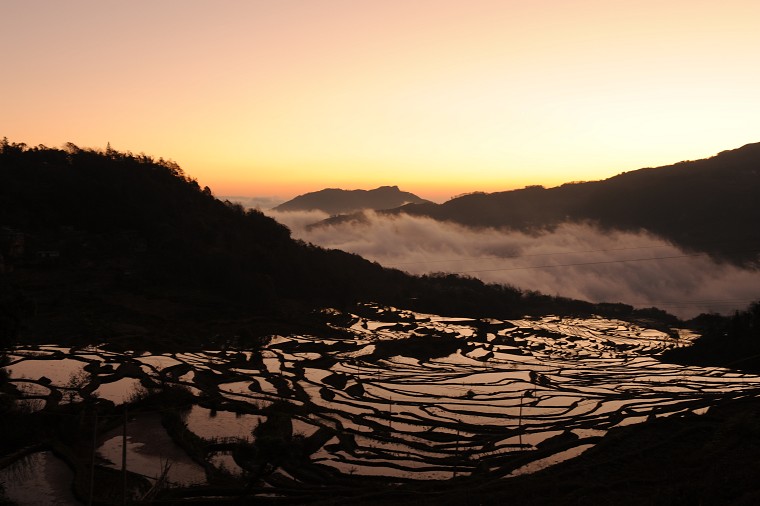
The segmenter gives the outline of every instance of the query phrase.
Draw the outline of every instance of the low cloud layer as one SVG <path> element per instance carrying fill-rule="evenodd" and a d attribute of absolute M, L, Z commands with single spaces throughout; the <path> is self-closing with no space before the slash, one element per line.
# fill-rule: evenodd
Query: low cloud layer
<path fill-rule="evenodd" d="M 689 318 L 703 312 L 728 312 L 746 307 L 750 301 L 760 299 L 760 271 L 742 269 L 731 265 L 716 263 L 707 256 L 685 253 L 668 242 L 644 233 L 605 233 L 590 225 L 566 224 L 551 232 L 535 235 L 491 229 L 477 230 L 425 218 L 408 216 L 386 217 L 368 212 L 366 222 L 316 227 L 308 230 L 306 226 L 327 217 L 325 213 L 311 212 L 282 213 L 268 212 L 271 216 L 290 228 L 294 237 L 325 247 L 340 249 L 357 254 L 388 267 L 395 267 L 413 274 L 453 272 L 476 277 L 484 281 L 509 284 L 523 289 L 599 302 L 623 302 L 639 307 L 657 306 L 681 317 Z"/>

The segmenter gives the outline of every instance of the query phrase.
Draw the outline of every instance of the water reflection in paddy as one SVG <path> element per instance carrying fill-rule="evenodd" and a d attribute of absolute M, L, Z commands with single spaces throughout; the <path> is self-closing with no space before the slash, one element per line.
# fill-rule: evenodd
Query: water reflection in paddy
<path fill-rule="evenodd" d="M 206 479 L 205 471 L 200 465 L 190 459 L 184 451 L 172 441 L 162 426 L 159 415 L 143 414 L 135 418 L 130 419 L 127 425 L 127 467 L 130 471 L 142 474 L 147 477 L 155 478 L 159 476 L 166 462 L 172 463 L 168 475 L 168 480 L 173 483 L 187 485 L 195 483 L 204 483 Z M 106 465 L 115 469 L 121 469 L 123 441 L 122 428 L 118 428 L 103 436 L 103 442 L 97 449 L 98 456 L 106 461 Z"/>
<path fill-rule="evenodd" d="M 83 361 L 67 358 L 60 359 L 25 359 L 18 362 L 12 363 L 7 367 L 10 373 L 11 378 L 21 378 L 38 379 L 45 377 L 51 380 L 52 384 L 59 386 L 66 386 L 72 379 L 83 374 L 83 367 L 88 363 Z"/>
<path fill-rule="evenodd" d="M 218 439 L 227 439 L 231 438 L 245 440 L 252 440 L 252 429 L 265 417 L 258 415 L 242 414 L 224 410 L 217 411 L 195 405 L 187 411 L 180 413 L 189 430 L 198 436 L 209 440 Z"/>
<path fill-rule="evenodd" d="M 665 348 L 687 344 L 693 335 L 685 331 L 666 333 L 615 320 L 548 317 L 504 322 L 445 318 L 377 308 L 377 319 L 356 316 L 334 339 L 305 335 L 277 336 L 259 353 L 248 350 L 209 351 L 160 355 L 142 354 L 137 360 L 146 381 L 184 384 L 194 396 L 225 403 L 218 411 L 196 405 L 181 413 L 188 430 L 206 440 L 253 439 L 251 432 L 260 420 L 266 421 L 268 405 L 286 406 L 293 435 L 310 440 L 310 462 L 342 473 L 420 479 L 468 474 L 480 467 L 501 476 L 527 472 L 576 455 L 593 445 L 608 429 L 656 417 L 698 413 L 724 397 L 757 396 L 758 377 L 721 369 L 677 366 L 659 362 L 655 355 Z M 133 464 L 149 476 L 157 473 L 159 458 L 179 458 L 159 424 L 135 421 L 128 448 Z M 11 366 L 17 379 L 23 373 L 39 379 L 38 365 L 56 377 L 52 382 L 65 381 L 88 362 L 64 358 L 52 361 L 28 356 Z M 138 378 L 123 378 L 104 372 L 95 394 L 122 403 L 125 392 L 139 384 Z M 447 343 L 447 355 L 441 356 L 433 343 L 429 358 L 422 349 L 406 356 L 407 338 L 426 335 Z M 190 460 L 184 469 L 174 480 L 184 483 L 202 480 L 202 468 Z M 116 433 L 101 446 L 101 454 L 120 463 L 120 441 Z M 208 458 L 213 465 L 239 469 L 227 450 L 215 450 Z M 541 445 L 533 465 L 513 470 L 505 456 L 519 455 L 523 462 Z M 90 349 L 87 354 L 115 364 L 131 358 Z M 552 437 L 572 434 L 571 438 L 552 450 Z M 160 373 L 176 365 L 175 376 Z M 18 358 L 34 350 L 14 350 Z M 26 396 L 45 391 L 33 386 Z"/>
<path fill-rule="evenodd" d="M 537 460 L 523 466 L 511 472 L 508 477 L 518 476 L 532 473 L 545 468 L 578 456 L 579 455 L 594 446 L 593 444 L 584 444 L 557 453 L 549 457 Z"/>
<path fill-rule="evenodd" d="M 103 383 L 92 393 L 97 397 L 108 400 L 116 404 L 121 404 L 131 399 L 141 388 L 141 384 L 139 379 L 125 377 L 109 383 Z"/>
<path fill-rule="evenodd" d="M 0 480 L 3 484 L 6 497 L 14 503 L 20 506 L 31 505 L 80 505 L 71 492 L 71 484 L 74 474 L 66 464 L 48 451 L 43 451 L 30 454 L 0 471 Z"/>
<path fill-rule="evenodd" d="M 218 451 L 216 452 L 212 452 L 209 456 L 209 462 L 216 468 L 235 476 L 240 476 L 244 474 L 243 469 L 238 465 L 229 451 Z"/>

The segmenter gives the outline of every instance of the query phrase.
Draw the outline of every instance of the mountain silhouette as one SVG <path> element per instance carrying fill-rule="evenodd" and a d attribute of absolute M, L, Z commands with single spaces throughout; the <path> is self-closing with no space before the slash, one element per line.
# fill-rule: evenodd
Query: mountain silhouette
<path fill-rule="evenodd" d="M 233 312 L 232 317 L 263 315 L 295 322 L 319 307 L 345 307 L 366 300 L 429 313 L 477 317 L 519 317 L 530 314 L 597 314 L 621 317 L 673 318 L 659 310 L 636 310 L 625 304 L 598 304 L 547 295 L 451 274 L 412 276 L 339 250 L 328 250 L 293 239 L 288 229 L 258 211 L 215 198 L 208 187 L 202 188 L 175 163 L 141 154 L 82 149 L 70 143 L 63 149 L 12 143 L 4 139 L 0 145 L 0 341 L 9 341 L 20 333 L 80 335 L 83 340 L 112 333 L 115 321 L 129 325 L 139 318 L 144 324 L 210 321 Z M 153 307 L 173 307 L 177 318 L 158 317 Z M 36 322 L 33 326 L 22 323 L 30 318 Z"/>
<path fill-rule="evenodd" d="M 756 262 L 760 248 L 760 207 L 757 203 L 760 195 L 760 142 L 732 150 L 724 151 L 711 158 L 693 161 L 683 161 L 672 165 L 626 172 L 602 181 L 571 183 L 552 188 L 533 186 L 506 192 L 468 194 L 442 203 L 409 204 L 388 212 L 430 217 L 473 227 L 491 227 L 533 232 L 550 229 L 567 222 L 586 222 L 604 230 L 637 231 L 644 230 L 667 240 L 688 251 L 706 252 L 717 258 L 743 264 Z"/>
<path fill-rule="evenodd" d="M 372 210 L 392 209 L 408 204 L 421 204 L 430 202 L 411 193 L 402 191 L 396 186 L 383 186 L 370 190 L 361 190 L 326 189 L 301 195 L 274 208 L 275 211 L 322 211 L 332 215 L 354 212 L 367 209 Z"/>

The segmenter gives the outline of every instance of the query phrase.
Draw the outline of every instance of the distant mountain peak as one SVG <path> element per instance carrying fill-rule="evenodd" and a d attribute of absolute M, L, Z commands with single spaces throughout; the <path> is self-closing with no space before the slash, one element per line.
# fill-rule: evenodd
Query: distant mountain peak
<path fill-rule="evenodd" d="M 396 208 L 411 203 L 418 204 L 430 202 L 412 193 L 401 191 L 397 185 L 383 186 L 370 190 L 357 189 L 353 190 L 348 190 L 333 188 L 329 188 L 301 195 L 274 208 L 275 211 L 322 211 L 332 215 L 350 213 L 365 210 L 380 210 Z"/>

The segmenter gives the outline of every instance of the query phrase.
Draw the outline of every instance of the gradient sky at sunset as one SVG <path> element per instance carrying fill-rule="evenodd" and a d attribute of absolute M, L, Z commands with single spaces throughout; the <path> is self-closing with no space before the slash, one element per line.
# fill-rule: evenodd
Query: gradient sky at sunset
<path fill-rule="evenodd" d="M 60 146 L 69 141 L 83 147 L 104 148 L 108 141 L 116 149 L 171 158 L 218 195 L 276 195 L 286 198 L 326 187 L 359 188 L 394 185 L 438 201 L 469 190 L 499 191 L 531 184 L 557 185 L 566 181 L 600 179 L 628 170 L 704 157 L 760 139 L 760 29 L 760 3 L 756 0 L 671 0 L 667 1 L 553 0 L 238 0 L 107 1 L 5 0 L 0 3 L 0 41 L 3 49 L 0 79 L 0 135 L 12 141 Z"/>

